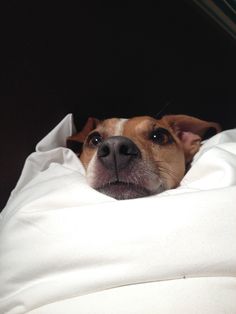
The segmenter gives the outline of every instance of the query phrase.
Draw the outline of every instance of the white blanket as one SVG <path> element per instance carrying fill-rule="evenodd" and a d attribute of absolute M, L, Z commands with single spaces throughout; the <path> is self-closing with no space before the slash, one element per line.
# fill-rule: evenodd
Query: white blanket
<path fill-rule="evenodd" d="M 205 142 L 195 157 L 192 167 L 182 181 L 180 187 L 155 196 L 131 200 L 118 201 L 97 192 L 86 184 L 83 167 L 74 153 L 65 147 L 65 138 L 73 132 L 72 114 L 68 116 L 36 146 L 36 152 L 28 157 L 19 181 L 0 217 L 0 314 L 19 314 L 23 313 L 38 314 L 154 314 L 205 314 L 236 314 L 236 129 L 225 131 Z"/>

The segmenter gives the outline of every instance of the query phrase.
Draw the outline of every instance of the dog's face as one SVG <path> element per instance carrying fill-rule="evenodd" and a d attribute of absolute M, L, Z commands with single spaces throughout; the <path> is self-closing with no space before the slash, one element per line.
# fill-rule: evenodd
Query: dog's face
<path fill-rule="evenodd" d="M 208 122 L 186 116 L 181 115 L 177 116 L 166 116 L 159 120 L 146 116 L 124 119 L 114 118 L 100 121 L 90 118 L 82 131 L 74 135 L 68 139 L 68 143 L 76 142 L 83 143 L 82 149 L 78 152 L 81 161 L 86 169 L 87 179 L 90 186 L 101 192 L 117 199 L 128 199 L 152 195 L 178 186 L 186 171 L 186 164 L 190 162 L 200 146 L 203 135 L 209 128 L 213 128 L 216 132 L 220 131 L 219 126 L 215 123 Z"/>

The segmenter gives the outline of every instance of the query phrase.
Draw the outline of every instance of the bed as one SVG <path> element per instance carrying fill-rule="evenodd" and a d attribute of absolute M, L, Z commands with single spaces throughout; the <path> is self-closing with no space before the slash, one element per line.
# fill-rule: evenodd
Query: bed
<path fill-rule="evenodd" d="M 66 147 L 66 138 L 75 131 L 72 114 L 68 114 L 48 135 L 37 144 L 35 152 L 27 158 L 20 178 L 0 216 L 0 314 L 41 314 L 62 313 L 105 314 L 174 313 L 215 314 L 236 313 L 236 128 L 224 131 L 205 141 L 193 161 L 192 166 L 183 179 L 179 187 L 154 196 L 131 200 L 117 201 L 94 190 L 87 185 L 82 165 L 74 153 Z"/>

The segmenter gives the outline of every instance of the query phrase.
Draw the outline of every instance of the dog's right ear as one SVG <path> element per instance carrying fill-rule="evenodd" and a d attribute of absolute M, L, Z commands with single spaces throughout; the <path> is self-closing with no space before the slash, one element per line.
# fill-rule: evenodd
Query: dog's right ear
<path fill-rule="evenodd" d="M 67 142 L 66 143 L 68 148 L 69 148 L 74 151 L 77 155 L 80 155 L 82 148 L 84 142 L 87 136 L 92 130 L 96 128 L 99 122 L 99 120 L 93 117 L 89 117 L 86 123 L 82 129 L 82 130 L 78 132 L 67 138 Z"/>

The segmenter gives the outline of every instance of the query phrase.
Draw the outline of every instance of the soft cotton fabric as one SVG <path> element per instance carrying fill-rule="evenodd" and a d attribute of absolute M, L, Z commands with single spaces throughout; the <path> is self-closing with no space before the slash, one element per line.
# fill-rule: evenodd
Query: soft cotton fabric
<path fill-rule="evenodd" d="M 101 314 L 182 313 L 211 314 L 236 313 L 236 129 L 225 131 L 205 142 L 195 157 L 191 168 L 182 181 L 180 187 L 154 196 L 132 200 L 117 201 L 90 188 L 87 184 L 83 167 L 74 153 L 65 147 L 65 138 L 74 132 L 73 115 L 69 115 L 37 145 L 35 152 L 28 157 L 18 183 L 0 217 L 0 313 L 9 314 L 29 313 L 33 314 L 66 313 Z"/>

